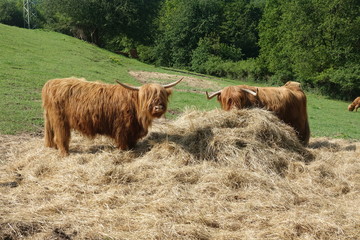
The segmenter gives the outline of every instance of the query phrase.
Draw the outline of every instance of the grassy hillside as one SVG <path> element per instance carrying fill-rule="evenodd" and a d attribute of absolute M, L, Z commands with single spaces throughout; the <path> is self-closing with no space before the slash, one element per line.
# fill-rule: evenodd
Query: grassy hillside
<path fill-rule="evenodd" d="M 43 127 L 40 92 L 43 85 L 48 79 L 73 76 L 84 77 L 89 80 L 100 80 L 104 82 L 113 83 L 117 80 L 137 85 L 142 83 L 134 78 L 128 71 L 140 71 L 165 73 L 174 75 L 175 80 L 180 73 L 165 70 L 114 54 L 77 39 L 57 33 L 38 30 L 27 30 L 0 24 L 0 134 L 14 134 L 24 132 L 40 132 Z M 358 126 L 360 119 L 360 113 L 347 112 L 346 108 L 349 103 L 340 101 L 329 100 L 321 96 L 309 94 L 308 105 L 311 131 L 313 136 L 327 136 L 332 137 L 360 139 L 360 130 Z M 240 81 L 224 80 L 218 80 L 211 78 L 190 78 L 177 86 L 170 102 L 168 117 L 172 117 L 188 106 L 194 106 L 200 109 L 210 110 L 219 106 L 215 100 L 208 101 L 202 92 L 206 90 L 212 91 L 228 85 L 240 84 Z M 149 81 L 165 81 L 167 80 L 150 76 Z M 209 86 L 205 84 L 204 79 L 215 84 Z M 247 83 L 254 86 L 254 83 Z"/>

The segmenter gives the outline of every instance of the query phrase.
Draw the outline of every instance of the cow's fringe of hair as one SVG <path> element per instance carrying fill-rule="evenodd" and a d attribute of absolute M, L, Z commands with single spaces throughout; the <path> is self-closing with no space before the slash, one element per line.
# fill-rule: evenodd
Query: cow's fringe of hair
<path fill-rule="evenodd" d="M 156 84 L 149 84 L 147 85 L 143 85 L 140 89 L 138 99 L 138 104 L 137 108 L 139 111 L 138 118 L 139 122 L 141 122 L 143 126 L 147 126 L 147 128 L 151 126 L 152 121 L 154 117 L 150 114 L 149 108 L 153 105 L 153 100 L 160 96 L 160 102 L 166 103 L 168 100 L 168 96 L 172 93 L 171 89 L 165 89 Z"/>

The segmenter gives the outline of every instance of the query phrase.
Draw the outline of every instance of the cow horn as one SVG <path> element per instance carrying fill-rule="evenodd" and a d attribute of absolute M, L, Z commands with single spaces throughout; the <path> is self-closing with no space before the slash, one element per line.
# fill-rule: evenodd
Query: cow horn
<path fill-rule="evenodd" d="M 240 88 L 242 89 L 241 90 L 253 95 L 253 96 L 257 96 L 257 91 L 255 92 L 251 90 L 247 89 Z"/>
<path fill-rule="evenodd" d="M 169 84 L 163 85 L 164 88 L 169 88 L 174 86 L 180 82 L 180 80 L 181 82 L 183 78 L 180 79 L 174 82 Z"/>
<path fill-rule="evenodd" d="M 206 90 L 207 99 L 209 99 L 209 100 L 213 98 L 214 96 L 219 95 L 221 94 L 221 90 L 218 91 L 213 93 L 209 96 L 208 92 Z"/>
<path fill-rule="evenodd" d="M 140 88 L 139 87 L 131 86 L 125 84 L 120 82 L 117 80 L 116 81 L 117 83 L 124 87 L 128 89 L 133 90 L 139 91 Z"/>

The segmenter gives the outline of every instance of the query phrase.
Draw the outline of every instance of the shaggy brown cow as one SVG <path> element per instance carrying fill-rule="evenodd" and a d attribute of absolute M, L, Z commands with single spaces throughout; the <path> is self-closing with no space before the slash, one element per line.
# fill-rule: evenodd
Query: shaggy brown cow
<path fill-rule="evenodd" d="M 72 77 L 71 78 L 57 79 L 49 80 L 44 86 L 42 90 L 42 98 L 44 111 L 45 125 L 45 146 L 49 147 L 58 148 L 61 156 L 67 156 L 69 152 L 70 130 L 74 129 L 87 136 L 93 137 L 98 134 L 108 136 L 114 139 L 119 148 L 125 150 L 133 147 L 139 139 L 145 136 L 154 118 L 159 118 L 166 112 L 167 108 L 168 98 L 171 93 L 170 87 L 174 86 L 179 83 L 182 79 L 170 84 L 165 85 L 153 84 L 146 84 L 140 87 L 132 87 L 119 82 L 115 85 L 93 82 L 89 82 L 82 78 L 80 79 Z"/>
<path fill-rule="evenodd" d="M 224 87 L 225 88 L 210 95 L 206 92 L 208 99 L 210 99 L 216 96 L 221 105 L 222 109 L 227 110 L 234 108 L 238 109 L 255 107 L 264 108 L 275 113 L 280 119 L 295 129 L 299 139 L 304 145 L 308 144 L 310 136 L 310 131 L 307 113 L 307 102 L 306 97 L 300 86 L 300 83 L 294 82 L 287 82 L 283 87 L 255 87 L 244 85 Z"/>
<path fill-rule="evenodd" d="M 351 111 L 353 111 L 355 109 L 356 112 L 357 110 L 360 106 L 360 97 L 358 97 L 348 106 L 348 110 Z"/>

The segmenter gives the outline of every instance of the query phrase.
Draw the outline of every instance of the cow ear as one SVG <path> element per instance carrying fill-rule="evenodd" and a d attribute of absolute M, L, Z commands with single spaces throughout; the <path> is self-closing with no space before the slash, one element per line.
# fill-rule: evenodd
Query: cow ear
<path fill-rule="evenodd" d="M 172 90 L 173 89 L 169 88 L 164 89 L 166 90 L 168 96 L 170 96 L 172 94 Z"/>

